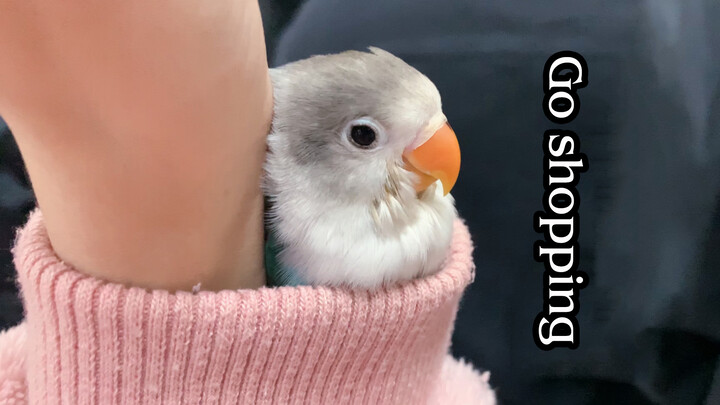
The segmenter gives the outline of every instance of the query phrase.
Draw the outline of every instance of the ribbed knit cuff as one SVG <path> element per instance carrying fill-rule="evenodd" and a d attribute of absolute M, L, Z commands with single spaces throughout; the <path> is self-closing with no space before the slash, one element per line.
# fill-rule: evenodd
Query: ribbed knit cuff
<path fill-rule="evenodd" d="M 433 276 L 373 292 L 321 287 L 285 287 L 269 289 L 189 293 L 124 287 L 81 274 L 62 262 L 51 248 L 40 212 L 36 210 L 19 234 L 14 254 L 27 313 L 28 335 L 28 391 L 31 404 L 239 403 L 305 403 L 422 404 L 437 382 L 447 348 L 459 298 L 472 277 L 471 241 L 465 225 L 456 221 L 452 246 L 444 269 Z"/>

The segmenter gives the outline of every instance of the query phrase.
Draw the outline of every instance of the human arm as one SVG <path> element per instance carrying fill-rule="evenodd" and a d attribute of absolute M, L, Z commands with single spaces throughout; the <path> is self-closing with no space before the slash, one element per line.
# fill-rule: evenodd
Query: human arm
<path fill-rule="evenodd" d="M 0 112 L 13 130 L 27 166 L 55 250 L 61 258 L 83 272 L 112 281 L 144 287 L 187 290 L 200 283 L 204 289 L 258 287 L 264 283 L 262 264 L 262 199 L 259 182 L 272 101 L 260 16 L 256 0 L 219 0 L 202 4 L 184 0 L 107 2 L 9 0 L 0 3 L 0 46 L 4 56 L 0 61 Z"/>

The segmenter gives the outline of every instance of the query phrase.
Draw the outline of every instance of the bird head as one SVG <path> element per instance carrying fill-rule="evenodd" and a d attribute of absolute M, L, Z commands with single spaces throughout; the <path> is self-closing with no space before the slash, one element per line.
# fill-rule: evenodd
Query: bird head
<path fill-rule="evenodd" d="M 337 54 L 315 56 L 270 70 L 274 94 L 274 114 L 271 133 L 268 139 L 268 152 L 272 155 L 266 168 L 271 182 L 279 183 L 277 190 L 293 190 L 305 195 L 313 193 L 325 202 L 336 201 L 345 204 L 366 204 L 372 208 L 378 221 L 383 222 L 385 216 L 391 223 L 408 216 L 409 208 L 419 201 L 445 197 L 455 184 L 460 168 L 460 154 L 458 142 L 442 110 L 440 94 L 434 84 L 424 75 L 394 55 L 377 48 L 370 48 L 370 52 L 349 51 Z"/>

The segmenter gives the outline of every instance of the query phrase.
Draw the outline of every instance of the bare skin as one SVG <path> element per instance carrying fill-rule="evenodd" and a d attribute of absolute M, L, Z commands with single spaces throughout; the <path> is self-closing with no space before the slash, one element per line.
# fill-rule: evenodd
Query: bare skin
<path fill-rule="evenodd" d="M 184 0 L 69 1 L 0 0 L 0 112 L 12 130 L 23 154 L 54 249 L 62 259 L 84 273 L 112 281 L 147 288 L 187 290 L 200 283 L 203 290 L 255 288 L 265 284 L 262 262 L 262 197 L 259 184 L 267 134 L 272 112 L 272 97 L 259 8 L 256 0 L 215 0 L 201 3 Z"/>

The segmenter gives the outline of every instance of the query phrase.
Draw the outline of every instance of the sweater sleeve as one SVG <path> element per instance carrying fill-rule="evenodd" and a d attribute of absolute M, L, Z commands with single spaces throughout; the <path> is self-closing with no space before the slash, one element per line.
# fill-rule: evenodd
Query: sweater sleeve
<path fill-rule="evenodd" d="M 26 349 L 26 327 L 24 323 L 6 331 L 0 332 L 0 405 L 19 405 L 27 403 L 27 391 L 25 365 Z"/>
<path fill-rule="evenodd" d="M 26 312 L 24 325 L 0 336 L 0 367 L 10 363 L 9 372 L 0 371 L 0 403 L 13 403 L 10 395 L 18 395 L 18 403 L 47 404 L 137 404 L 333 403 L 388 404 L 427 403 L 495 403 L 485 375 L 481 376 L 469 367 L 446 357 L 459 298 L 474 274 L 468 230 L 459 220 L 455 225 L 452 247 L 443 270 L 433 276 L 374 291 L 305 286 L 197 293 L 140 289 L 107 282 L 79 273 L 56 257 L 44 227 L 41 213 L 37 209 L 22 230 L 13 251 Z M 458 386 L 464 394 L 455 396 Z"/>

